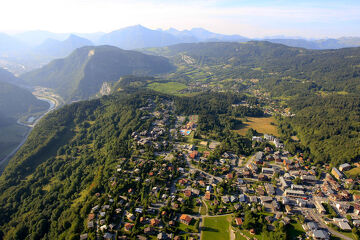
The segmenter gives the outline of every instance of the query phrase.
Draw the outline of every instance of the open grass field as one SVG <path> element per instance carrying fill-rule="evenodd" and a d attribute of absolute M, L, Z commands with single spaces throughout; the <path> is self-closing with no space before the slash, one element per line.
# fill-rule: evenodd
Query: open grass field
<path fill-rule="evenodd" d="M 229 240 L 230 238 L 230 223 L 232 219 L 232 215 L 226 215 L 228 216 L 209 217 L 205 217 L 203 221 L 204 221 L 202 229 L 201 239 L 206 240 Z"/>
<path fill-rule="evenodd" d="M 358 167 L 356 168 L 354 168 L 350 170 L 345 172 L 346 176 L 350 177 L 351 178 L 355 178 L 360 175 L 360 168 Z"/>
<path fill-rule="evenodd" d="M 170 94 L 179 94 L 179 90 L 180 91 L 184 89 L 188 87 L 187 86 L 181 83 L 176 82 L 172 82 L 160 83 L 155 82 L 148 85 L 147 88 L 163 93 Z"/>
<path fill-rule="evenodd" d="M 272 125 L 271 123 L 275 124 L 275 120 L 273 117 L 263 118 L 248 117 L 246 122 L 244 119 L 242 119 L 243 123 L 241 128 L 235 131 L 237 132 L 241 135 L 246 135 L 247 131 L 251 128 L 262 134 L 269 134 L 277 136 L 278 134 L 276 125 Z"/>

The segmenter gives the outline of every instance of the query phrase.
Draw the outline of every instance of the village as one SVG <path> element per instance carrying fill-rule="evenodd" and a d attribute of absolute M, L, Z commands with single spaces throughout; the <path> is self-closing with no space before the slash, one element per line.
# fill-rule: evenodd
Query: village
<path fill-rule="evenodd" d="M 351 186 L 359 185 L 359 181 L 347 177 L 346 172 L 354 168 L 360 168 L 359 162 L 352 165 L 347 163 L 334 167 L 327 165 L 320 168 L 312 165 L 311 159 L 305 159 L 301 152 L 294 156 L 286 150 L 286 145 L 277 137 L 267 134 L 252 137 L 253 145 L 266 143 L 267 147 L 249 156 L 238 155 L 230 151 L 224 152 L 218 160 L 212 157 L 213 151 L 217 149 L 221 143 L 211 139 L 204 139 L 200 141 L 194 141 L 193 137 L 197 127 L 198 115 L 176 116 L 174 103 L 169 100 L 156 101 L 150 98 L 146 106 L 140 109 L 144 114 L 142 119 L 149 122 L 148 127 L 131 133 L 135 155 L 121 159 L 114 166 L 106 187 L 107 193 L 97 193 L 89 212 L 87 222 L 87 233 L 82 234 L 80 239 L 87 239 L 93 233 L 100 239 L 260 239 L 263 231 L 279 231 L 287 226 L 295 239 L 331 239 L 335 237 L 342 239 L 351 239 L 351 229 L 360 227 L 360 193 L 351 190 Z M 262 220 L 254 224 L 251 216 Z"/>

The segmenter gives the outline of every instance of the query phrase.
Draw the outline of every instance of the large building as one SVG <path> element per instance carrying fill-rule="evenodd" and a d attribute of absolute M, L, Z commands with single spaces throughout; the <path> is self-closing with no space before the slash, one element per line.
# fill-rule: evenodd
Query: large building
<path fill-rule="evenodd" d="M 339 180 L 343 178 L 344 177 L 342 173 L 336 168 L 334 167 L 331 172 L 331 173 L 335 178 Z"/>

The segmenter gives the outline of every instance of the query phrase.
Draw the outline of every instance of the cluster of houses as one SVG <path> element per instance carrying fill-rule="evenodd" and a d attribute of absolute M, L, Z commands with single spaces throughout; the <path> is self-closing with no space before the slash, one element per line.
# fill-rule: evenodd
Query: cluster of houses
<path fill-rule="evenodd" d="M 277 220 L 289 225 L 296 215 L 305 215 L 308 210 L 317 211 L 319 215 L 325 217 L 328 213 L 323 203 L 328 203 L 338 213 L 338 217 L 330 221 L 343 230 L 351 231 L 351 226 L 360 226 L 360 196 L 351 194 L 346 188 L 345 172 L 352 167 L 348 163 L 332 169 L 331 173 L 323 177 L 320 170 L 310 164 L 308 160 L 303 159 L 303 155 L 294 156 L 288 152 L 278 138 L 265 134 L 262 138 L 254 137 L 253 141 L 268 141 L 274 144 L 274 149 L 267 147 L 247 159 L 230 151 L 222 153 L 219 159 L 209 161 L 212 149 L 211 144 L 202 145 L 201 150 L 196 146 L 188 143 L 170 142 L 171 127 L 185 136 L 196 130 L 196 121 L 192 119 L 183 125 L 184 117 L 178 117 L 179 126 L 171 126 L 171 120 L 173 113 L 173 103 L 164 99 L 161 104 L 149 99 L 146 106 L 141 109 L 144 113 L 143 120 L 152 119 L 152 124 L 149 129 L 133 132 L 134 147 L 139 150 L 139 155 L 126 159 L 119 159 L 119 164 L 114 167 L 112 177 L 108 179 L 109 191 L 105 193 L 96 193 L 96 200 L 89 213 L 86 225 L 87 233 L 81 234 L 81 239 L 87 239 L 89 233 L 94 233 L 100 239 L 115 239 L 115 235 L 122 239 L 129 239 L 135 234 L 137 239 L 199 239 L 198 233 L 190 231 L 190 227 L 199 222 L 199 211 L 206 205 L 207 214 L 219 215 L 238 212 L 246 205 L 251 205 L 254 210 L 271 212 L 273 216 L 266 216 L 266 222 L 270 227 Z M 306 235 L 314 239 L 330 239 L 330 232 L 325 228 L 321 228 L 316 219 L 308 218 L 303 225 Z M 148 159 L 142 156 L 146 151 L 145 145 L 154 146 L 156 159 Z M 242 226 L 244 218 L 241 216 L 234 219 L 237 226 Z M 353 218 L 351 222 L 344 217 L 350 213 Z M 138 200 L 132 196 L 141 196 Z M 168 150 L 166 146 L 174 146 Z"/>
<path fill-rule="evenodd" d="M 266 142 L 264 141 L 272 142 L 275 146 L 277 148 L 284 148 L 284 144 L 282 143 L 281 142 L 279 139 L 274 136 L 268 134 L 264 134 L 264 136 L 263 137 L 259 136 L 254 136 L 252 137 L 252 141 L 261 142 Z"/>

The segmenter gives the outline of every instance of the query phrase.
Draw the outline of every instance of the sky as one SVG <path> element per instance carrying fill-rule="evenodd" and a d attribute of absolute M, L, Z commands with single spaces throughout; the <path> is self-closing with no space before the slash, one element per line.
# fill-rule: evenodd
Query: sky
<path fill-rule="evenodd" d="M 360 0 L 354 0 L 210 0 L 55 0 L 0 0 L 0 31 L 10 33 L 33 30 L 45 30 L 60 33 L 76 32 L 81 33 L 100 32 L 108 32 L 125 27 L 139 24 L 152 29 L 167 29 L 171 27 L 181 30 L 201 27 L 217 33 L 230 34 L 236 34 L 253 38 L 282 35 L 291 36 L 298 36 L 308 38 L 319 38 L 349 36 L 360 36 Z"/>

